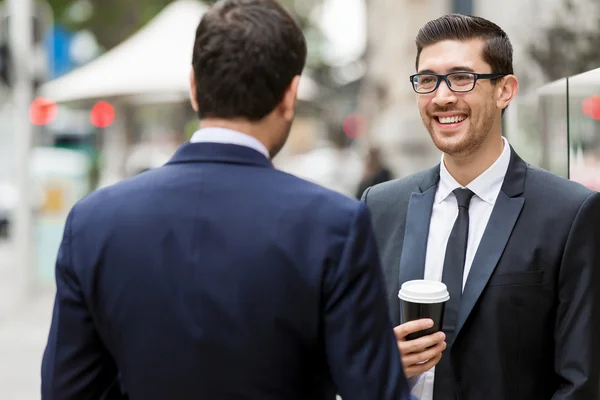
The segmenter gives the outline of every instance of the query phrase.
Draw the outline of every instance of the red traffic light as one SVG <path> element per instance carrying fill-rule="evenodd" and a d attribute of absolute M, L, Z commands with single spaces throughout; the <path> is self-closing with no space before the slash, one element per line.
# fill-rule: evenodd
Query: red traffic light
<path fill-rule="evenodd" d="M 362 116 L 358 114 L 350 114 L 344 119 L 342 128 L 344 133 L 353 140 L 361 136 L 365 133 L 367 128 L 367 124 L 366 119 Z"/>
<path fill-rule="evenodd" d="M 30 120 L 32 124 L 37 125 L 46 125 L 52 122 L 56 119 L 58 112 L 58 108 L 56 103 L 52 100 L 45 98 L 35 98 L 30 107 Z"/>
<path fill-rule="evenodd" d="M 103 101 L 98 101 L 93 107 L 90 113 L 91 123 L 96 127 L 101 128 L 105 128 L 109 126 L 114 122 L 115 116 L 115 112 L 114 108 L 110 103 Z"/>
<path fill-rule="evenodd" d="M 585 114 L 596 120 L 600 120 L 600 96 L 594 95 L 589 97 L 584 100 L 582 105 L 584 114 Z"/>

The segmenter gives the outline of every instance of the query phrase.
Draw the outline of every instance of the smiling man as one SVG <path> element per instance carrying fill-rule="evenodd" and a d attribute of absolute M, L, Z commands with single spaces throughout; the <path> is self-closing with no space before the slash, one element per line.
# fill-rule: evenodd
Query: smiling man
<path fill-rule="evenodd" d="M 443 154 L 439 165 L 409 177 L 380 184 L 366 190 L 361 198 L 370 208 L 387 280 L 389 306 L 406 375 L 411 378 L 413 395 L 420 400 L 500 400 L 599 399 L 599 331 L 600 211 L 600 194 L 573 182 L 529 165 L 519 157 L 501 133 L 502 114 L 518 91 L 518 81 L 513 72 L 511 43 L 503 30 L 491 22 L 478 17 L 450 14 L 428 23 L 417 34 L 417 73 L 410 77 L 422 119 L 434 143 Z M 406 335 L 430 327 L 428 319 L 403 323 L 397 293 L 402 283 L 415 279 L 441 280 L 447 285 L 450 295 L 441 332 L 409 341 Z"/>

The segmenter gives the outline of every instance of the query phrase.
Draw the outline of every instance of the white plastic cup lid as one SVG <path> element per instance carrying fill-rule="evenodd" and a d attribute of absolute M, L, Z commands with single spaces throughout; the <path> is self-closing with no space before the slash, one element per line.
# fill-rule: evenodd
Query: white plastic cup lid
<path fill-rule="evenodd" d="M 422 280 L 412 280 L 404 283 L 399 291 L 398 296 L 401 300 L 413 303 L 431 304 L 445 302 L 450 298 L 446 285 L 443 283 L 438 281 Z"/>

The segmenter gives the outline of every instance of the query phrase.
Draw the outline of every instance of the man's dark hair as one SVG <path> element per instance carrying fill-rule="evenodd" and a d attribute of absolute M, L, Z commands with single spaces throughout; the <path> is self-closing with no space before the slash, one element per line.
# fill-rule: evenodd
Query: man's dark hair
<path fill-rule="evenodd" d="M 243 118 L 253 121 L 257 121 L 268 115 L 281 101 L 294 76 L 301 74 L 305 65 L 307 53 L 306 43 L 302 30 L 286 10 L 274 0 L 220 0 L 203 17 L 197 28 L 192 61 L 196 85 L 196 95 L 200 118 Z"/>
<path fill-rule="evenodd" d="M 513 65 L 513 49 L 510 41 L 506 33 L 498 26 L 492 22 L 480 17 L 458 14 L 448 14 L 429 22 L 421 28 L 416 37 L 417 54 L 416 63 L 416 69 L 418 70 L 420 56 L 423 48 L 445 40 L 453 40 L 464 41 L 472 39 L 483 39 L 485 43 L 482 56 L 485 62 L 491 66 L 491 73 L 514 74 Z"/>

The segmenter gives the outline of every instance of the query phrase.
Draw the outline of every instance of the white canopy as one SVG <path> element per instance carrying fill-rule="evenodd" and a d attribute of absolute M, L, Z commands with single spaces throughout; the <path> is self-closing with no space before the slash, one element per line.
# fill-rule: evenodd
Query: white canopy
<path fill-rule="evenodd" d="M 122 43 L 95 60 L 65 75 L 43 85 L 40 90 L 41 95 L 60 102 L 105 98 L 119 96 L 145 96 L 166 98 L 185 99 L 189 92 L 189 79 L 195 31 L 202 16 L 208 8 L 205 4 L 194 0 L 179 0 L 170 4 L 158 15 L 138 32 Z M 307 77 L 303 77 L 299 90 L 299 99 L 310 100 L 317 90 L 316 84 Z"/>
<path fill-rule="evenodd" d="M 568 78 L 569 90 L 569 94 L 574 95 L 578 95 L 595 94 L 600 87 L 600 68 L 577 75 Z M 563 78 L 541 87 L 537 92 L 541 95 L 566 95 L 567 89 L 567 78 Z"/>

